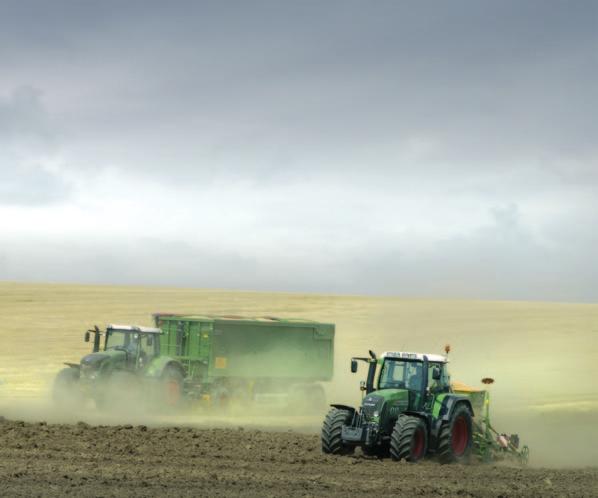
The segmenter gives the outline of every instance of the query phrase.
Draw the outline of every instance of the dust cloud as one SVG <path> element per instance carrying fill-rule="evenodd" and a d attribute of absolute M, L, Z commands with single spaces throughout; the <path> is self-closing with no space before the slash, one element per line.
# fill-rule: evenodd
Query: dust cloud
<path fill-rule="evenodd" d="M 322 383 L 328 403 L 360 404 L 359 381 L 364 379 L 366 372 L 362 365 L 357 375 L 349 373 L 350 356 L 365 355 L 370 348 L 378 353 L 395 350 L 441 353 L 446 342 L 451 344 L 450 369 L 453 378 L 479 388 L 481 377 L 493 377 L 496 381 L 491 388 L 491 411 L 493 424 L 499 432 L 519 433 L 522 443 L 530 446 L 532 466 L 567 467 L 593 465 L 598 461 L 598 433 L 594 422 L 598 417 L 597 353 L 598 305 L 378 298 L 100 286 L 39 285 L 0 283 L 0 310 L 5 321 L 0 332 L 3 346 L 0 352 L 0 414 L 9 419 L 58 423 L 84 422 L 103 425 L 142 424 L 150 426 L 237 427 L 317 433 L 326 407 L 312 413 L 289 416 L 289 411 L 279 407 L 237 405 L 226 414 L 194 410 L 175 415 L 142 410 L 135 404 L 107 412 L 98 411 L 90 404 L 66 411 L 52 404 L 49 394 L 53 378 L 66 361 L 77 361 L 89 351 L 90 345 L 83 342 L 83 332 L 93 324 L 128 323 L 151 325 L 151 313 L 158 311 L 306 318 L 336 324 L 334 380 Z"/>

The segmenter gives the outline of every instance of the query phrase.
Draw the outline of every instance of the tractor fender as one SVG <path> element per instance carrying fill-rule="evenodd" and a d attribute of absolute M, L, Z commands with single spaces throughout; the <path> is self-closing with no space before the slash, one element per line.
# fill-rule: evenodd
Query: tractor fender
<path fill-rule="evenodd" d="M 149 363 L 146 369 L 145 374 L 146 377 L 153 378 L 157 379 L 162 377 L 164 373 L 167 369 L 173 368 L 179 371 L 184 379 L 186 377 L 186 373 L 181 363 L 175 359 L 171 357 L 165 356 L 161 356 L 152 359 Z"/>
<path fill-rule="evenodd" d="M 468 397 L 449 393 L 447 394 L 443 394 L 436 398 L 432 411 L 432 415 L 435 420 L 440 422 L 449 421 L 456 407 L 461 404 L 465 404 L 473 417 L 474 413 L 471 403 Z"/>
<path fill-rule="evenodd" d="M 412 411 L 408 410 L 401 413 L 401 414 L 417 417 L 423 420 L 426 425 L 428 432 L 430 431 L 432 427 L 432 423 L 431 418 L 429 414 L 416 411 Z"/>
<path fill-rule="evenodd" d="M 474 412 L 470 401 L 468 397 L 457 395 L 449 394 L 444 398 L 443 403 L 444 406 L 441 409 L 440 417 L 443 422 L 450 420 L 455 409 L 459 406 L 463 404 L 468 408 L 472 417 L 474 416 Z"/>
<path fill-rule="evenodd" d="M 357 410 L 353 407 L 347 405 L 339 404 L 331 404 L 330 406 L 334 408 L 345 410 L 349 411 L 351 414 L 352 416 L 356 411 Z"/>
<path fill-rule="evenodd" d="M 450 420 L 455 410 L 458 406 L 465 405 L 473 417 L 474 413 L 470 400 L 465 396 L 449 393 L 438 398 L 434 406 L 432 415 L 433 419 L 430 424 L 430 428 L 432 447 L 436 447 L 436 442 L 443 424 Z"/>

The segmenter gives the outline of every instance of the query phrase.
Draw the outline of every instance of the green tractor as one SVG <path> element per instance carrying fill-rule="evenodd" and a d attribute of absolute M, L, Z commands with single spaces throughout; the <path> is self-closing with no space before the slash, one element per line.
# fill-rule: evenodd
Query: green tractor
<path fill-rule="evenodd" d="M 160 329 L 125 325 L 109 325 L 104 332 L 97 327 L 85 333 L 85 341 L 89 342 L 93 333 L 93 351 L 82 358 L 79 363 L 66 363 L 67 367 L 59 372 L 55 379 L 53 389 L 53 399 L 59 405 L 67 407 L 86 404 L 87 399 L 92 399 L 97 407 L 101 409 L 127 404 L 136 404 L 151 401 L 163 406 L 177 406 L 183 401 L 183 383 L 185 372 L 180 362 L 168 356 L 160 356 Z"/>
<path fill-rule="evenodd" d="M 490 427 L 485 391 L 469 389 L 457 391 L 452 388 L 447 368 L 448 358 L 442 355 L 401 352 L 386 352 L 379 358 L 370 350 L 370 357 L 351 358 L 351 372 L 356 373 L 359 360 L 368 363 L 367 381 L 361 383 L 361 389 L 365 392 L 360 409 L 338 404 L 332 406 L 324 421 L 321 434 L 322 449 L 324 453 L 341 455 L 353 453 L 358 445 L 366 455 L 385 456 L 390 455 L 393 460 L 419 461 L 427 455 L 435 455 L 441 463 L 468 462 L 474 449 L 487 455 L 500 452 L 513 454 L 527 460 L 527 446 L 520 453 L 517 448 L 518 436 L 499 435 L 503 438 L 493 441 L 494 429 Z M 476 422 L 474 408 L 480 411 L 479 421 Z"/>

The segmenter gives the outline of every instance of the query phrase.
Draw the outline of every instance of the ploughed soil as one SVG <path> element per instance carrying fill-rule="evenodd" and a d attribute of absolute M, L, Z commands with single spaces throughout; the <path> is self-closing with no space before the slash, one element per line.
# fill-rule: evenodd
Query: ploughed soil
<path fill-rule="evenodd" d="M 318 436 L 291 432 L 271 432 L 252 429 L 199 429 L 187 427 L 93 426 L 82 423 L 67 425 L 11 421 L 0 419 L 0 496 L 206 496 L 210 497 L 248 496 L 271 497 L 292 496 L 496 496 L 598 496 L 598 468 L 555 470 L 499 465 L 441 465 L 432 460 L 417 464 L 367 458 L 359 450 L 351 457 L 328 456 L 321 453 Z"/>

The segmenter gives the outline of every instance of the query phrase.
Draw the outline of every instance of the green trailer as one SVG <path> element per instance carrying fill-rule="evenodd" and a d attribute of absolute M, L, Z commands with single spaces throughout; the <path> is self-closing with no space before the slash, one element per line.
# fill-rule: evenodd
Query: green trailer
<path fill-rule="evenodd" d="M 184 389 L 187 399 L 219 406 L 227 405 L 231 400 L 262 403 L 266 401 L 285 405 L 295 405 L 302 410 L 307 405 L 318 409 L 325 405 L 325 395 L 321 382 L 331 381 L 333 373 L 334 341 L 335 327 L 331 324 L 298 319 L 284 319 L 272 317 L 252 317 L 158 313 L 154 315 L 155 325 L 163 331 L 160 337 L 160 355 L 175 358 L 185 369 Z"/>
<path fill-rule="evenodd" d="M 297 412 L 319 410 L 325 406 L 325 394 L 321 382 L 331 380 L 333 372 L 334 338 L 335 325 L 303 320 L 262 317 L 257 318 L 156 313 L 154 317 L 156 328 L 127 325 L 110 325 L 103 331 L 97 326 L 85 332 L 85 341 L 90 342 L 93 336 L 93 350 L 77 363 L 65 363 L 67 367 L 59 372 L 54 382 L 53 397 L 56 403 L 67 408 L 85 404 L 91 398 L 99 409 L 128 405 L 145 406 L 153 410 L 164 407 L 179 408 L 199 403 L 225 409 L 231 401 L 240 402 L 246 407 L 254 403 L 276 403 Z"/>

